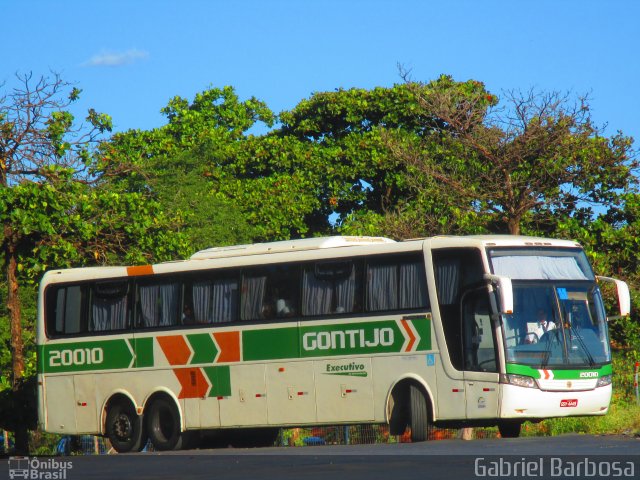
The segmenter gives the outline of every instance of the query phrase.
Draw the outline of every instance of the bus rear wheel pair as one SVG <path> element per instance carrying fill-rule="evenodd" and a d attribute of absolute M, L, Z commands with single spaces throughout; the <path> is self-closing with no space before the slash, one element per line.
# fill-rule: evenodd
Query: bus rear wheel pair
<path fill-rule="evenodd" d="M 120 453 L 141 451 L 149 439 L 156 450 L 175 450 L 186 448 L 188 441 L 192 438 L 189 433 L 181 431 L 179 412 L 173 401 L 164 397 L 158 397 L 151 402 L 143 416 L 137 414 L 133 405 L 129 400 L 117 400 L 109 407 L 106 422 L 106 434 L 115 450 Z"/>

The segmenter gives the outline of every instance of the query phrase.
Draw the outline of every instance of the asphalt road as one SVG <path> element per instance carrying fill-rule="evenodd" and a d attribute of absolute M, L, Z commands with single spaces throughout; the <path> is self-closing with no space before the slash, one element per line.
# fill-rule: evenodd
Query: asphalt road
<path fill-rule="evenodd" d="M 289 448 L 219 449 L 103 456 L 65 457 L 30 459 L 30 468 L 39 472 L 38 477 L 30 472 L 28 478 L 98 479 L 113 480 L 138 479 L 235 479 L 322 480 L 420 479 L 529 478 L 640 478 L 640 438 L 621 436 L 600 436 L 568 435 L 548 438 L 491 439 L 467 441 L 449 440 L 411 444 L 335 446 Z M 0 465 L 0 478 L 9 478 L 9 467 Z"/>

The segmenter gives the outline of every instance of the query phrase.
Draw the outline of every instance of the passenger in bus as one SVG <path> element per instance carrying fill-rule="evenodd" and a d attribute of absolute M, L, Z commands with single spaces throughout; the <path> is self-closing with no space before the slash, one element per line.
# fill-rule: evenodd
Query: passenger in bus
<path fill-rule="evenodd" d="M 554 322 L 547 319 L 547 315 L 544 309 L 538 309 L 537 314 L 537 321 L 533 329 L 529 331 L 525 339 L 524 343 L 530 344 L 537 343 L 541 339 L 543 335 L 549 331 L 553 330 L 557 327 Z"/>
<path fill-rule="evenodd" d="M 290 317 L 294 316 L 294 311 L 293 307 L 291 303 L 288 299 L 280 298 L 276 302 L 276 313 L 277 317 Z"/>
<path fill-rule="evenodd" d="M 191 305 L 185 303 L 182 316 L 182 323 L 185 324 L 191 324 L 195 323 L 195 317 Z"/>
<path fill-rule="evenodd" d="M 276 317 L 276 310 L 274 304 L 275 303 L 270 301 L 265 303 L 264 302 L 262 309 L 262 318 L 267 320 L 272 319 Z"/>

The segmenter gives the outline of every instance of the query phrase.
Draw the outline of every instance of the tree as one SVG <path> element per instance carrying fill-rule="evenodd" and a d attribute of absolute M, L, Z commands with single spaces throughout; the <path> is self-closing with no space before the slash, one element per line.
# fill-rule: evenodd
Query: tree
<path fill-rule="evenodd" d="M 450 198 L 461 211 L 473 212 L 490 220 L 491 230 L 518 234 L 524 230 L 536 232 L 552 231 L 557 219 L 575 215 L 587 218 L 593 215 L 594 207 L 605 208 L 615 203 L 617 196 L 635 183 L 633 172 L 638 165 L 631 152 L 632 139 L 619 133 L 607 139 L 593 122 L 587 98 L 572 99 L 559 93 L 511 92 L 505 95 L 506 106 L 500 109 L 498 97 L 487 92 L 481 83 L 472 81 L 459 84 L 446 75 L 429 84 L 408 83 L 409 88 L 413 90 L 423 116 L 433 115 L 440 127 L 431 131 L 420 144 L 412 145 L 389 137 L 389 142 L 396 158 L 436 181 L 444 189 L 453 194 Z M 423 177 L 413 179 L 414 189 L 420 189 Z"/>
<path fill-rule="evenodd" d="M 181 237 L 172 233 L 171 220 L 164 215 L 157 202 L 151 201 L 141 192 L 123 194 L 107 190 L 91 151 L 97 139 L 110 130 L 110 118 L 90 109 L 84 125 L 77 125 L 73 116 L 67 109 L 78 97 L 79 90 L 71 87 L 57 76 L 41 78 L 34 83 L 31 75 L 18 76 L 21 86 L 2 98 L 0 105 L 0 221 L 3 226 L 2 244 L 7 285 L 7 308 L 9 320 L 12 363 L 10 381 L 13 393 L 9 403 L 23 408 L 10 411 L 3 409 L 0 423 L 12 425 L 16 432 L 16 449 L 22 453 L 27 451 L 27 419 L 25 403 L 18 399 L 25 398 L 25 366 L 20 293 L 33 288 L 44 271 L 50 266 L 61 267 L 119 262 L 146 263 L 154 259 L 168 260 L 185 251 Z M 30 363 L 30 374 L 36 366 Z"/>
<path fill-rule="evenodd" d="M 3 227 L 2 244 L 8 291 L 7 302 L 11 325 L 12 369 L 12 384 L 16 385 L 22 376 L 24 368 L 20 306 L 18 291 L 18 251 L 24 235 L 12 218 L 14 212 L 10 202 L 14 200 L 13 194 L 7 199 L 8 192 L 15 193 L 24 181 L 31 178 L 46 181 L 51 171 L 46 169 L 52 165 L 77 169 L 82 169 L 88 160 L 86 146 L 95 140 L 97 136 L 111 129 L 111 121 L 109 117 L 90 110 L 86 119 L 90 128 L 75 127 L 73 115 L 65 109 L 79 97 L 80 91 L 73 87 L 66 98 L 62 93 L 71 86 L 62 81 L 57 74 L 52 77 L 42 77 L 34 82 L 31 74 L 17 76 L 21 84 L 0 99 L 0 188 L 5 198 L 2 220 Z"/>
<path fill-rule="evenodd" d="M 180 228 L 189 238 L 192 250 L 213 246 L 249 242 L 258 235 L 247 221 L 241 208 L 230 198 L 216 194 L 212 180 L 212 173 L 217 167 L 206 159 L 213 158 L 225 160 L 236 155 L 238 150 L 253 137 L 247 132 L 261 122 L 270 127 L 275 117 L 264 103 L 254 98 L 241 102 L 232 87 L 208 89 L 196 95 L 192 102 L 176 96 L 161 110 L 168 120 L 166 125 L 149 131 L 133 130 L 117 134 L 100 145 L 97 166 L 103 173 L 103 178 L 112 188 L 122 192 L 147 192 L 162 203 L 165 209 L 176 217 Z"/>
<path fill-rule="evenodd" d="M 46 181 L 51 165 L 74 168 L 80 168 L 88 158 L 85 145 L 91 142 L 95 137 L 111 128 L 109 117 L 90 110 L 86 119 L 92 126 L 86 130 L 73 126 L 74 117 L 65 109 L 79 97 L 80 91 L 72 87 L 67 97 L 63 97 L 63 91 L 70 87 L 55 74 L 52 78 L 42 77 L 33 83 L 32 74 L 16 75 L 21 85 L 0 98 L 0 192 L 2 199 L 1 209 L 3 265 L 6 273 L 7 289 L 7 307 L 10 323 L 10 340 L 12 355 L 11 386 L 17 392 L 24 372 L 24 362 L 18 274 L 20 267 L 18 260 L 20 248 L 24 239 L 24 232 L 14 220 L 15 209 L 11 202 L 16 200 L 15 194 L 23 188 L 24 182 L 32 178 Z M 26 430 L 20 429 L 16 434 L 16 442 L 21 450 L 26 450 Z"/>

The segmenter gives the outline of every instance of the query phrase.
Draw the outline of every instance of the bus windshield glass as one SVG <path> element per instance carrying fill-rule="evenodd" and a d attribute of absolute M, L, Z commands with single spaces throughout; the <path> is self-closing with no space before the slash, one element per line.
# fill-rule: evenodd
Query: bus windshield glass
<path fill-rule="evenodd" d="M 503 330 L 507 363 L 521 364 L 543 369 L 560 367 L 573 368 L 581 366 L 594 367 L 609 363 L 611 359 L 605 312 L 601 295 L 585 256 L 581 249 L 548 249 L 524 250 L 504 249 L 490 252 L 492 267 L 495 274 L 509 276 L 513 280 L 514 314 L 504 315 Z"/>
<path fill-rule="evenodd" d="M 546 248 L 514 248 L 494 249 L 489 251 L 492 267 L 494 274 L 508 277 L 515 280 L 595 280 L 594 274 L 582 249 L 578 248 Z"/>

